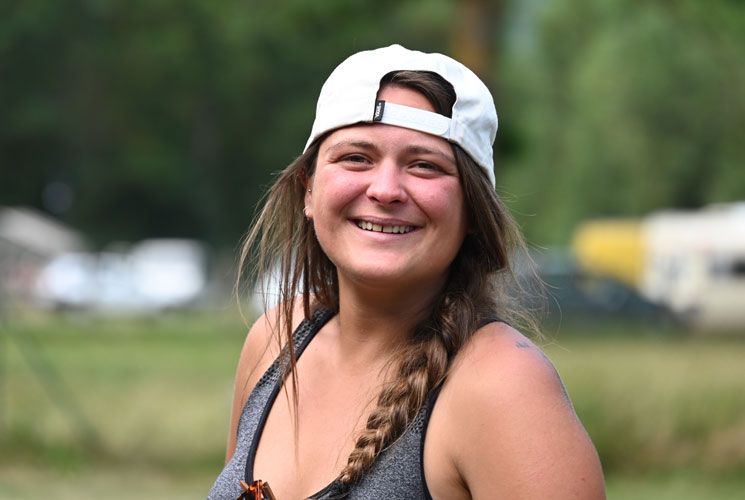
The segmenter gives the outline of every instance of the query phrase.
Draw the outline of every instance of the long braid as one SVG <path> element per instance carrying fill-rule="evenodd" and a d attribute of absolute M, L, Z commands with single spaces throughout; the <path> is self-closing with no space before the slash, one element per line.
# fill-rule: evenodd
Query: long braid
<path fill-rule="evenodd" d="M 394 381 L 386 386 L 378 397 L 377 406 L 367 419 L 366 427 L 359 436 L 349 457 L 347 465 L 340 475 L 341 482 L 354 483 L 368 470 L 379 453 L 393 442 L 401 435 L 423 405 L 430 390 L 444 378 L 448 365 L 448 354 L 440 335 L 431 335 L 429 339 L 417 342 L 405 349 L 400 355 L 398 373 Z"/>
<path fill-rule="evenodd" d="M 366 427 L 360 434 L 350 455 L 346 466 L 340 476 L 341 482 L 349 484 L 356 482 L 372 465 L 377 455 L 402 435 L 424 404 L 430 391 L 444 380 L 452 358 L 468 337 L 476 321 L 474 303 L 457 278 L 439 300 L 428 320 L 418 327 L 410 344 L 397 355 L 398 369 L 395 379 L 384 388 L 378 398 L 376 407 L 367 419 Z"/>
<path fill-rule="evenodd" d="M 459 253 L 451 265 L 448 281 L 442 294 L 433 306 L 429 317 L 415 329 L 408 347 L 397 354 L 398 371 L 394 379 L 382 391 L 364 429 L 360 434 L 340 476 L 342 483 L 351 484 L 359 480 L 372 465 L 377 455 L 401 436 L 422 407 L 430 391 L 444 380 L 454 357 L 478 329 L 486 323 L 499 319 L 522 325 L 534 330 L 530 316 L 515 307 L 508 290 L 514 291 L 520 286 L 510 270 L 508 249 L 517 250 L 524 248 L 518 232 L 483 174 L 457 146 L 455 151 L 459 161 L 464 192 L 470 207 L 490 207 L 476 215 L 474 211 L 469 213 L 470 224 L 477 229 L 466 237 Z M 500 235 L 492 238 L 481 235 Z"/>
<path fill-rule="evenodd" d="M 383 388 L 339 478 L 348 485 L 358 481 L 382 451 L 402 435 L 424 404 L 430 391 L 444 380 L 454 357 L 477 329 L 499 313 L 500 319 L 525 325 L 528 330 L 537 331 L 529 313 L 525 313 L 512 299 L 515 290 L 522 288 L 511 272 L 508 257 L 513 250 L 524 251 L 524 245 L 516 225 L 499 199 L 486 175 L 460 147 L 453 146 L 469 217 L 469 231 L 450 269 L 448 283 L 432 307 L 430 315 L 412 333 L 408 346 L 397 353 L 390 366 L 397 370 L 394 379 Z M 299 291 L 303 299 L 304 317 L 308 317 L 317 306 L 338 311 L 339 303 L 336 269 L 315 238 L 311 224 L 302 217 L 307 181 L 312 177 L 321 138 L 283 172 L 267 198 L 267 204 L 243 245 L 240 266 L 244 266 L 254 245 L 258 246 L 258 257 L 254 268 L 257 278 L 269 276 L 275 263 L 280 262 L 280 307 L 277 311 L 281 345 L 291 347 L 292 306 Z M 415 89 L 427 97 L 439 113 L 448 116 L 456 97 L 451 85 L 438 76 L 424 72 L 397 72 L 380 83 L 398 85 Z M 290 350 L 289 374 L 296 383 L 295 359 Z M 297 411 L 297 393 L 293 391 L 293 403 Z"/>

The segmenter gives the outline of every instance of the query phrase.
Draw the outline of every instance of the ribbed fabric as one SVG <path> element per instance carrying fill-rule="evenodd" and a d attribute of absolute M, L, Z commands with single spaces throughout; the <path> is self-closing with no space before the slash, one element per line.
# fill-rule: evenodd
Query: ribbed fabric
<path fill-rule="evenodd" d="M 401 437 L 379 455 L 371 468 L 359 482 L 347 489 L 337 480 L 309 498 L 316 500 L 334 500 L 339 499 L 362 500 L 377 500 L 381 498 L 410 499 L 431 499 L 425 483 L 423 469 L 423 446 L 429 415 L 438 394 L 436 389 L 429 397 L 427 402 Z M 216 480 L 208 496 L 208 500 L 235 500 L 241 492 L 239 482 L 242 478 L 249 483 L 253 482 L 253 463 L 260 436 L 270 409 L 282 385 L 280 378 L 286 358 L 277 358 L 259 380 L 249 397 L 242 411 L 238 427 L 236 450 Z M 319 310 L 308 320 L 303 321 L 292 335 L 298 359 L 318 331 L 336 313 L 326 310 Z"/>

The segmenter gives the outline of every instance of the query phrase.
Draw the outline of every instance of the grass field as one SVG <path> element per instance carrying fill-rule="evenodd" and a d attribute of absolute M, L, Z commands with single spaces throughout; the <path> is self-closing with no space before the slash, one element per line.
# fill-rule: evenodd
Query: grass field
<path fill-rule="evenodd" d="M 26 499 L 39 498 L 204 498 L 222 464 L 234 368 L 246 329 L 234 314 L 169 314 L 140 320 L 76 316 L 26 316 L 0 325 L 0 498 Z M 621 325 L 564 327 L 545 347 L 562 375 L 578 411 L 598 447 L 606 469 L 609 499 L 740 499 L 745 488 L 745 337 L 707 337 Z"/>

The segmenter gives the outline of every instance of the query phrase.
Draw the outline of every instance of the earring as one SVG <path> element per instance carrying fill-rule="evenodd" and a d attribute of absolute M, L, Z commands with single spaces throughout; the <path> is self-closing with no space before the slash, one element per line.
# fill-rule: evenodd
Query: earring
<path fill-rule="evenodd" d="M 306 219 L 310 219 L 309 213 L 309 209 L 306 205 L 303 210 L 304 215 Z"/>

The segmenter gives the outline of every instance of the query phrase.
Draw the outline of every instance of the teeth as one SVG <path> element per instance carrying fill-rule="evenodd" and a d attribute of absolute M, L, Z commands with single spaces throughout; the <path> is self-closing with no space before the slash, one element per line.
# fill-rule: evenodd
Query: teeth
<path fill-rule="evenodd" d="M 364 221 L 358 221 L 357 224 L 362 229 L 370 231 L 387 233 L 400 234 L 404 234 L 410 232 L 413 228 L 410 226 L 397 225 L 391 226 L 385 226 Z"/>

